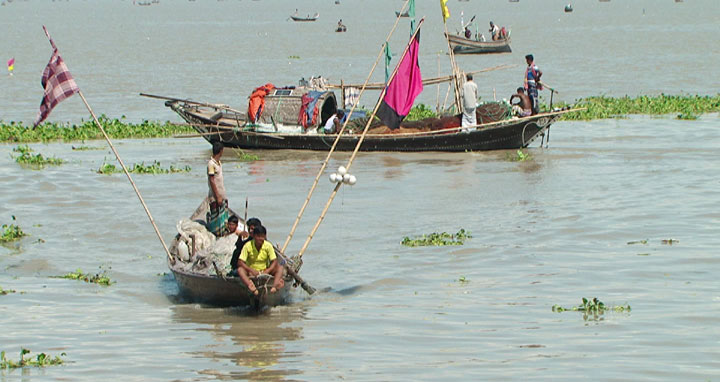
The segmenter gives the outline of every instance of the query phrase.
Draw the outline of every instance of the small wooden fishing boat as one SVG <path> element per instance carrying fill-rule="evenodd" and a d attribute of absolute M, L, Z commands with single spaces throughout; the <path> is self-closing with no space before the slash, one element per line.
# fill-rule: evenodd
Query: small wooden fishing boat
<path fill-rule="evenodd" d="M 173 258 L 168 260 L 168 266 L 176 281 L 181 295 L 190 301 L 221 306 L 249 306 L 256 309 L 266 306 L 275 306 L 285 304 L 289 302 L 291 288 L 298 283 L 290 273 L 297 275 L 302 262 L 294 259 L 287 259 L 287 267 L 284 286 L 274 293 L 270 292 L 274 279 L 272 275 L 262 275 L 252 278 L 259 292 L 257 296 L 251 293 L 239 277 L 229 277 L 213 263 L 210 272 L 193 271 L 192 262 L 196 261 L 194 251 L 194 242 L 187 243 L 190 250 L 191 262 L 184 262 L 179 255 L 179 245 L 182 237 L 178 234 L 173 240 L 169 248 Z M 208 206 L 208 201 L 204 201 L 191 216 L 191 220 L 203 223 Z M 243 218 L 239 217 L 239 221 L 243 222 Z M 303 288 L 310 287 L 304 284 Z M 237 215 L 231 210 L 231 214 Z"/>
<path fill-rule="evenodd" d="M 309 22 L 316 21 L 319 17 L 319 13 L 316 13 L 312 16 L 308 15 L 307 17 L 302 17 L 295 15 L 291 15 L 290 17 L 293 21 L 300 22 Z"/>
<path fill-rule="evenodd" d="M 396 17 L 409 17 L 409 15 L 407 11 L 403 12 L 402 15 L 399 11 L 395 11 Z"/>
<path fill-rule="evenodd" d="M 495 41 L 477 41 L 472 39 L 468 39 L 462 36 L 454 35 L 447 35 L 447 38 L 454 53 L 459 54 L 483 54 L 506 53 L 512 52 L 510 45 L 510 39 L 508 36 L 506 39 Z"/>

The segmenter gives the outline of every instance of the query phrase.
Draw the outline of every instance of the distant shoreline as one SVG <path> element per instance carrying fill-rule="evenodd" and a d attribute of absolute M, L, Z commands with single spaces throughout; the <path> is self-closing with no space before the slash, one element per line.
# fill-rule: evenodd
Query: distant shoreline
<path fill-rule="evenodd" d="M 623 118 L 629 115 L 669 115 L 676 114 L 677 119 L 693 120 L 702 114 L 720 112 L 720 94 L 709 96 L 679 96 L 662 94 L 657 96 L 619 97 L 596 96 L 579 99 L 571 106 L 586 108 L 582 111 L 565 114 L 560 120 L 567 121 L 586 121 L 602 119 Z M 60 141 L 72 142 L 103 139 L 101 133 L 91 120 L 80 124 L 60 123 L 44 123 L 34 129 L 30 125 L 14 122 L 0 122 L 0 143 L 27 143 Z M 116 120 L 101 115 L 100 119 L 110 137 L 114 139 L 132 139 L 165 138 L 179 134 L 196 132 L 190 126 L 176 124 L 169 121 L 144 121 L 140 123 L 126 123 L 124 117 Z M 412 108 L 422 112 L 413 115 L 421 115 L 423 119 L 435 115 L 429 106 L 418 104 Z M 563 102 L 553 103 L 553 107 L 563 107 L 572 105 Z M 548 104 L 543 104 L 543 110 L 548 111 Z"/>

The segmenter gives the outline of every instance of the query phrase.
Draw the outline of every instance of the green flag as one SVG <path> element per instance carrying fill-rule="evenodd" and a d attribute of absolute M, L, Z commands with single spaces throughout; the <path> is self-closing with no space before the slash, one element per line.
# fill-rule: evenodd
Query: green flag
<path fill-rule="evenodd" d="M 408 13 L 408 17 L 413 18 L 415 18 L 415 0 L 410 0 L 409 3 Z"/>
<path fill-rule="evenodd" d="M 386 42 L 385 47 L 385 54 L 384 52 L 385 60 L 385 83 L 389 82 L 389 78 L 391 73 L 390 64 L 392 57 L 389 46 L 389 42 Z"/>

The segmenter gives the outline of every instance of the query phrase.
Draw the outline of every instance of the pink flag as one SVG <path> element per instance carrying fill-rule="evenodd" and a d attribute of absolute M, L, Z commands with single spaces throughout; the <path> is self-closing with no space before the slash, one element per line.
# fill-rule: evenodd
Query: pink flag
<path fill-rule="evenodd" d="M 15 60 L 16 59 L 12 58 L 11 59 L 7 61 L 7 65 L 8 67 L 12 67 L 14 64 Z"/>
<path fill-rule="evenodd" d="M 377 115 L 383 122 L 387 126 L 391 129 L 395 129 L 399 127 L 401 122 L 411 109 L 415 99 L 423 90 L 422 79 L 418 61 L 419 51 L 419 29 L 413 39 L 409 44 L 409 48 L 398 65 L 395 76 L 388 85 L 385 96 L 379 109 Z"/>
<path fill-rule="evenodd" d="M 34 124 L 35 127 L 40 123 L 45 120 L 55 106 L 63 100 L 78 92 L 79 89 L 67 67 L 58 52 L 58 50 L 44 26 L 42 26 L 51 44 L 53 50 L 51 58 L 42 75 L 41 83 L 44 89 L 44 96 L 41 102 L 37 118 Z"/>

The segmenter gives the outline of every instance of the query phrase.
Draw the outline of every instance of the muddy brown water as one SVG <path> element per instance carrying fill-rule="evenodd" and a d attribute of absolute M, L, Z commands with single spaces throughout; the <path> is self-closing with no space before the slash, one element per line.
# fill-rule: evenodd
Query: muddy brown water
<path fill-rule="evenodd" d="M 13 213 L 30 236 L 0 249 L 0 286 L 21 292 L 0 297 L 0 347 L 14 357 L 21 347 L 57 354 L 66 351 L 68 364 L 39 370 L 2 371 L 0 381 L 91 380 L 120 377 L 126 380 L 424 380 L 464 378 L 495 380 L 573 380 L 589 378 L 588 364 L 595 380 L 714 380 L 719 378 L 717 317 L 720 312 L 717 287 L 718 197 L 717 115 L 707 115 L 694 122 L 645 117 L 577 123 L 557 123 L 552 129 L 550 147 L 527 149 L 532 158 L 521 163 L 506 160 L 515 152 L 465 153 L 361 153 L 351 171 L 360 179 L 354 187 L 343 187 L 307 253 L 301 275 L 320 291 L 310 299 L 298 288 L 291 304 L 256 315 L 239 308 L 211 308 L 182 300 L 166 266 L 163 251 L 123 175 L 104 176 L 93 172 L 112 154 L 107 150 L 72 152 L 70 143 L 31 144 L 37 151 L 69 160 L 68 164 L 39 171 L 24 169 L 10 159 L 12 145 L 0 145 L 0 215 L 5 223 Z M 250 216 L 259 216 L 268 227 L 270 240 L 282 243 L 323 159 L 322 153 L 256 152 L 263 159 L 252 163 L 238 162 L 229 152 L 224 163 L 231 205 L 241 209 L 246 195 L 250 199 Z M 173 236 L 175 221 L 190 214 L 207 191 L 203 169 L 210 147 L 202 140 L 121 140 L 117 147 L 127 163 L 153 160 L 192 167 L 191 174 L 134 176 L 167 241 Z M 455 232 L 463 227 L 474 235 L 464 246 L 407 248 L 400 244 L 403 237 L 438 231 Z M 608 313 L 594 320 L 576 312 L 552 313 L 552 305 L 575 306 L 582 297 L 597 297 L 608 305 L 631 305 L 631 313 Z M 333 188 L 325 175 L 289 250 L 298 250 Z M 117 284 L 105 287 L 48 277 L 76 270 L 95 271 L 103 265 Z M 331 162 L 331 169 L 345 163 L 345 153 Z M 680 240 L 672 245 L 661 244 L 666 239 Z M 626 244 L 647 239 L 647 244 Z"/>

